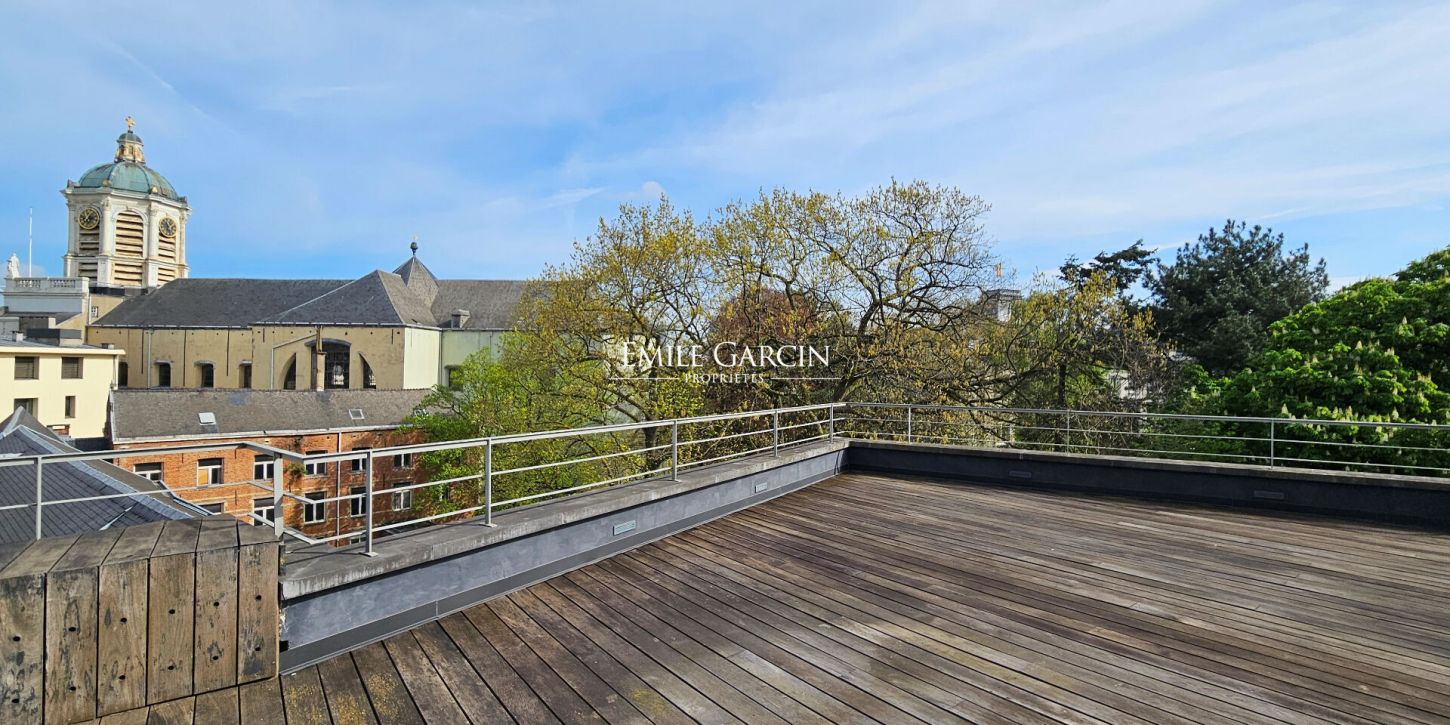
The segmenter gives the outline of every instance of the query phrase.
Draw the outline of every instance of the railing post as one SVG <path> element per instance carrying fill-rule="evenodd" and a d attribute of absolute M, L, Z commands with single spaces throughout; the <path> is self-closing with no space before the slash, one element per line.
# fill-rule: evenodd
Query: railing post
<path fill-rule="evenodd" d="M 833 440 L 835 432 L 835 414 L 836 404 L 832 404 L 828 410 L 829 414 L 828 419 L 828 440 Z"/>
<path fill-rule="evenodd" d="M 1065 411 L 1065 433 L 1064 452 L 1070 452 L 1071 438 L 1071 434 L 1072 430 L 1071 425 L 1071 411 Z"/>
<path fill-rule="evenodd" d="M 272 510 L 274 535 L 280 539 L 284 534 L 283 485 L 286 460 L 278 456 L 274 455 L 272 459 L 273 465 L 273 505 Z"/>
<path fill-rule="evenodd" d="M 1273 468 L 1276 464 L 1276 422 L 1271 419 L 1269 431 L 1269 465 Z"/>
<path fill-rule="evenodd" d="M 772 410 L 772 421 L 773 443 L 772 451 L 774 456 L 778 457 L 779 453 L 780 439 L 779 409 Z"/>
<path fill-rule="evenodd" d="M 374 454 L 370 449 L 366 455 L 365 465 L 366 471 L 365 493 L 366 499 L 365 513 L 366 517 L 365 524 L 365 541 L 364 556 L 374 556 L 373 546 L 374 528 L 374 508 L 373 504 L 374 484 Z"/>
<path fill-rule="evenodd" d="M 909 405 L 906 412 L 906 424 L 907 428 L 906 432 L 907 442 L 910 443 L 914 442 L 913 419 L 913 408 Z"/>
<path fill-rule="evenodd" d="M 671 480 L 678 480 L 678 465 L 679 461 L 678 450 L 678 433 L 679 425 L 678 420 L 673 420 L 671 426 Z"/>
<path fill-rule="evenodd" d="M 43 486 L 42 482 L 43 472 L 43 460 L 37 456 L 35 463 L 35 500 L 34 533 L 37 540 L 43 538 Z"/>
<path fill-rule="evenodd" d="M 484 486 L 485 504 L 485 526 L 495 526 L 492 522 L 492 438 L 485 440 Z"/>

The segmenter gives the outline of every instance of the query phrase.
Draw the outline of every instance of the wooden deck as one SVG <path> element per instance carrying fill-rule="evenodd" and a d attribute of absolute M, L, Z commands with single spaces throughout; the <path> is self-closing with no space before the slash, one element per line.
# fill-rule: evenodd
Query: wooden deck
<path fill-rule="evenodd" d="M 615 557 L 282 678 L 151 709 L 163 722 L 462 723 L 609 721 L 625 723 L 1022 722 L 1042 721 L 1135 723 L 1450 722 L 1450 536 L 1324 519 L 851 474 Z"/>

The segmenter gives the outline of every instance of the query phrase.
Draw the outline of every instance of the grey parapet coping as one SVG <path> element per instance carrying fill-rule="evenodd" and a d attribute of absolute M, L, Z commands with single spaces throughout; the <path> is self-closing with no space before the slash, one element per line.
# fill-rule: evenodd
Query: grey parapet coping
<path fill-rule="evenodd" d="M 1084 463 L 1115 468 L 1152 470 L 1190 474 L 1227 474 L 1280 480 L 1290 478 L 1296 481 L 1389 488 L 1421 489 L 1439 492 L 1450 492 L 1450 479 L 1426 476 L 1350 471 L 1339 471 L 1282 465 L 1274 466 L 1212 461 L 1190 461 L 1161 458 L 983 447 L 979 448 L 945 444 L 852 439 L 849 444 L 853 448 L 881 449 L 1023 461 L 1027 462 Z M 1390 466 L 1394 464 L 1357 464 Z"/>
<path fill-rule="evenodd" d="M 591 492 L 514 508 L 494 515 L 494 527 L 485 526 L 482 516 L 459 522 L 437 525 L 376 540 L 372 557 L 362 555 L 360 546 L 340 548 L 321 545 L 287 551 L 280 580 L 283 601 L 305 597 L 356 582 L 467 553 L 515 539 L 646 504 L 845 449 L 849 442 L 837 439 L 781 448 L 778 458 L 764 453 L 680 472 L 678 481 L 660 478 L 616 485 Z"/>

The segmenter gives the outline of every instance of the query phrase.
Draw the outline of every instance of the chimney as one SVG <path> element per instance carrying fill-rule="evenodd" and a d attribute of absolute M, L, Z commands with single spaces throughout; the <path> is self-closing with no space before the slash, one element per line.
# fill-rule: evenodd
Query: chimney
<path fill-rule="evenodd" d="M 21 331 L 17 330 L 13 332 L 13 338 L 15 342 L 25 342 L 25 333 Z"/>
<path fill-rule="evenodd" d="M 471 315 L 469 311 L 465 309 L 456 309 L 451 312 L 452 328 L 463 328 L 468 322 Z"/>

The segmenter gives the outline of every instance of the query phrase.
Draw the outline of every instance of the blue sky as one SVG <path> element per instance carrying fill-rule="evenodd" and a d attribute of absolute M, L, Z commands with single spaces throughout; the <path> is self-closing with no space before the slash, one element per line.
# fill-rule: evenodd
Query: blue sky
<path fill-rule="evenodd" d="M 58 189 L 92 165 L 109 160 L 126 115 L 135 116 L 149 159 L 193 204 L 188 254 L 194 276 L 352 277 L 403 261 L 411 234 L 419 234 L 423 259 L 443 277 L 525 278 L 558 261 L 621 203 L 668 197 L 700 215 L 771 185 L 854 193 L 896 178 L 954 184 L 994 205 L 987 226 L 1000 254 L 1021 277 L 1136 240 L 1169 250 L 1230 216 L 1270 225 L 1325 258 L 1336 281 L 1389 272 L 1450 241 L 1450 7 L 1442 3 L 1305 3 L 1122 2 L 525 4 L 255 1 L 221 4 L 3 2 L 0 35 L 0 256 L 24 251 L 26 209 L 34 206 L 37 266 L 58 272 L 66 216 Z"/>

